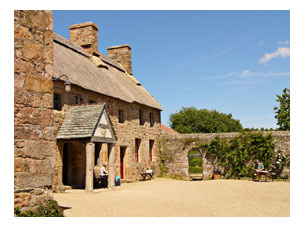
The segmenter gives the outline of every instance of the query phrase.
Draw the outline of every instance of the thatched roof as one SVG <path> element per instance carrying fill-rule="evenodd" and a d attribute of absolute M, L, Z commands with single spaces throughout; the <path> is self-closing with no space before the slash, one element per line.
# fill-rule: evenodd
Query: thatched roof
<path fill-rule="evenodd" d="M 104 55 L 100 54 L 99 58 L 102 60 L 103 64 L 99 64 L 100 68 L 96 65 L 96 58 L 93 62 L 90 55 L 85 52 L 81 47 L 57 34 L 54 32 L 54 76 L 57 77 L 63 74 L 67 74 L 72 84 L 74 84 L 86 89 L 131 103 L 136 102 L 151 107 L 162 110 L 160 105 L 141 85 L 133 76 L 128 74 L 122 66 L 117 62 Z"/>

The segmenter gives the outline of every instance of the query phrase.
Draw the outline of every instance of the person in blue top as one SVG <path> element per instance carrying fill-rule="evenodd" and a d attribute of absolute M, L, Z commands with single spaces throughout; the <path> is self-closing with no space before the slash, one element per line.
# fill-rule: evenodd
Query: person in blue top
<path fill-rule="evenodd" d="M 264 171 L 264 166 L 259 160 L 255 160 L 255 170 L 258 176 L 258 180 L 259 182 L 261 181 L 260 178 L 261 174 L 264 175 L 265 175 L 265 181 L 268 182 L 268 174 L 269 172 L 265 170 Z"/>

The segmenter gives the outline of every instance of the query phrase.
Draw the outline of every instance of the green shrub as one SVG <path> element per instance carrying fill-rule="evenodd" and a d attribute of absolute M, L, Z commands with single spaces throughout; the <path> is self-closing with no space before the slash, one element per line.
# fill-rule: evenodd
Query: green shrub
<path fill-rule="evenodd" d="M 202 167 L 189 167 L 189 173 L 202 173 Z"/>
<path fill-rule="evenodd" d="M 63 212 L 63 211 L 59 206 L 56 200 L 48 200 L 48 202 L 43 206 L 39 206 L 37 210 L 38 211 L 28 210 L 24 212 L 21 212 L 20 208 L 16 208 L 15 207 L 14 212 L 17 217 L 64 217 Z"/>

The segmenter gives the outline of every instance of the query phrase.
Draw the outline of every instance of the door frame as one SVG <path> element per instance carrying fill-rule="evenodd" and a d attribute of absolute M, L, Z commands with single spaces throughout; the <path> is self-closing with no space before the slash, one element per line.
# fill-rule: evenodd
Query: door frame
<path fill-rule="evenodd" d="M 124 179 L 125 175 L 125 160 L 124 162 L 125 158 L 124 160 L 126 153 L 126 151 L 127 147 L 125 146 L 120 146 L 120 178 L 123 179 Z"/>

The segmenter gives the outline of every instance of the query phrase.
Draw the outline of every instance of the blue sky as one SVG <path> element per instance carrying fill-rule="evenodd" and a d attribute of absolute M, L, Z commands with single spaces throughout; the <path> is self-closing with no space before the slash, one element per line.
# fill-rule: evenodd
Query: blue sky
<path fill-rule="evenodd" d="M 162 116 L 162 123 L 168 125 L 169 116 L 184 107 L 194 106 L 199 109 L 201 108 L 214 109 L 224 113 L 232 113 L 233 118 L 240 120 L 243 127 L 268 128 L 277 128 L 273 108 L 277 105 L 276 94 L 281 94 L 285 87 L 290 88 L 290 60 L 289 56 L 290 24 L 290 16 L 289 11 L 262 11 L 53 11 L 54 17 L 54 31 L 69 39 L 68 25 L 91 21 L 99 26 L 99 51 L 106 55 L 106 47 L 128 43 L 132 48 L 132 60 L 133 74 L 163 107 Z"/>

